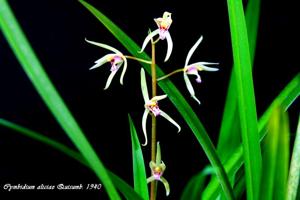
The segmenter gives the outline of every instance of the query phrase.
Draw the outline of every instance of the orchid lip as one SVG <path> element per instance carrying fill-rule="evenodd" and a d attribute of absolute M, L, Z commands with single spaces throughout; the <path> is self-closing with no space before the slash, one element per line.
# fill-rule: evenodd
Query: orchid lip
<path fill-rule="evenodd" d="M 161 174 L 153 174 L 153 176 L 156 180 L 160 180 L 161 176 Z"/>

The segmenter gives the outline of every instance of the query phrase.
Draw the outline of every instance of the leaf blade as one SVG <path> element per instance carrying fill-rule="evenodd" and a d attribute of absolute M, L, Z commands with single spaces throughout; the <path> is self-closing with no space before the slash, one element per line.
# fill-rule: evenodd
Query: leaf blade
<path fill-rule="evenodd" d="M 249 200 L 258 199 L 261 170 L 262 162 L 257 123 L 256 108 L 252 73 L 252 71 L 247 32 L 243 8 L 242 1 L 232 0 L 227 1 L 228 8 L 230 27 L 232 45 L 234 62 L 234 69 L 236 81 L 238 101 L 238 108 L 240 119 L 242 142 L 244 151 L 247 197 Z"/>
<path fill-rule="evenodd" d="M 12 130 L 17 133 L 46 145 L 50 147 L 55 150 L 59 151 L 65 155 L 75 160 L 84 166 L 92 170 L 88 163 L 81 154 L 67 146 L 55 140 L 45 136 L 42 134 L 12 122 L 4 119 L 0 117 L 0 126 L 2 126 Z M 131 186 L 130 186 L 123 180 L 111 171 L 107 170 L 108 173 L 114 184 L 119 191 L 129 200 L 133 199 L 142 200 L 142 198 L 133 190 Z"/>
<path fill-rule="evenodd" d="M 239 124 L 239 120 L 237 108 L 237 97 L 235 94 L 237 89 L 235 76 L 234 74 L 234 70 L 232 69 L 226 98 L 225 103 L 221 126 L 218 141 L 217 150 L 220 157 L 223 162 L 228 158 L 235 148 L 239 146 L 241 139 L 239 132 L 241 128 Z M 251 58 L 251 62 L 254 63 L 256 44 L 258 30 L 260 11 L 260 0 L 249 0 L 247 6 L 245 16 L 248 34 L 249 45 L 249 49 Z"/>
<path fill-rule="evenodd" d="M 268 124 L 268 132 L 263 142 L 263 170 L 261 182 L 260 187 L 261 185 L 260 194 L 260 199 L 268 200 L 277 199 L 284 199 L 285 194 L 287 177 L 288 173 L 289 153 L 289 126 L 287 114 L 281 109 L 278 107 L 273 110 L 270 120 Z"/>
<path fill-rule="evenodd" d="M 298 124 L 296 136 L 294 143 L 290 167 L 288 181 L 288 186 L 286 195 L 286 199 L 289 200 L 296 200 L 297 196 L 297 192 L 298 192 L 298 196 L 300 195 L 299 191 L 296 190 L 299 190 L 300 170 L 300 116 L 299 114 L 298 123 Z"/>
<path fill-rule="evenodd" d="M 258 124 L 259 131 L 260 135 L 260 140 L 262 141 L 266 134 L 267 124 L 271 116 L 272 112 L 276 107 L 280 106 L 287 110 L 295 100 L 299 97 L 300 93 L 300 73 L 294 77 L 280 93 L 273 101 L 267 109 L 260 118 Z M 230 178 L 240 169 L 243 164 L 243 149 L 241 145 L 233 152 L 230 158 L 224 164 L 227 173 Z M 215 199 L 218 195 L 220 191 L 220 187 L 216 179 L 213 178 L 207 187 L 204 194 L 204 199 Z"/>
<path fill-rule="evenodd" d="M 133 167 L 134 187 L 134 190 L 145 200 L 149 200 L 149 194 L 147 184 L 147 180 L 145 166 L 144 160 L 141 147 L 140 144 L 135 127 L 133 123 L 132 119 L 129 114 L 128 117 L 131 136 L 132 145 L 132 149 Z"/>
<path fill-rule="evenodd" d="M 87 160 L 99 179 L 101 180 L 110 198 L 119 200 L 120 198 L 107 173 L 101 161 L 86 138 L 82 131 L 69 110 L 51 82 L 34 52 L 31 46 L 16 19 L 6 0 L 0 0 L 0 25 L 1 29 L 16 57 L 37 91 L 59 124 L 71 140 Z"/>

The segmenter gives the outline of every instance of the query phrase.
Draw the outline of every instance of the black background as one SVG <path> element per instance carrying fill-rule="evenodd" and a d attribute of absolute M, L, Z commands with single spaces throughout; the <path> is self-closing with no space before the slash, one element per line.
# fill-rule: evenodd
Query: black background
<path fill-rule="evenodd" d="M 29 0 L 25 1 L 9 0 L 14 12 L 49 76 L 69 107 L 91 143 L 106 166 L 128 182 L 132 184 L 131 146 L 127 114 L 132 116 L 142 143 L 144 140 L 141 128 L 141 119 L 143 112 L 143 101 L 140 89 L 139 78 L 140 64 L 130 60 L 123 87 L 119 83 L 119 74 L 115 78 L 107 91 L 102 91 L 110 71 L 108 64 L 96 70 L 88 70 L 96 60 L 108 53 L 107 51 L 86 43 L 84 38 L 108 44 L 127 54 L 126 50 L 79 2 L 70 0 L 56 1 L 45 0 L 41 1 Z M 191 62 L 201 61 L 220 62 L 219 72 L 205 72 L 201 74 L 203 82 L 195 88 L 197 96 L 203 104 L 199 106 L 190 98 L 181 75 L 176 75 L 171 78 L 197 113 L 216 145 L 232 62 L 232 57 L 226 1 L 193 1 L 187 0 L 175 3 L 171 1 L 126 1 L 90 0 L 89 2 L 104 13 L 134 39 L 138 44 L 142 44 L 149 28 L 156 28 L 153 18 L 161 16 L 164 11 L 172 12 L 173 23 L 170 30 L 175 45 L 169 62 L 163 63 L 166 50 L 166 41 L 159 42 L 157 49 L 157 63 L 167 73 L 183 66 L 187 52 L 202 34 L 205 38 L 192 57 Z M 259 117 L 279 92 L 299 71 L 299 35 L 296 31 L 298 14 L 291 0 L 283 2 L 266 0 L 262 2 L 256 59 L 254 65 L 254 82 Z M 0 143 L 0 172 L 1 188 L 4 183 L 53 184 L 62 184 L 99 183 L 97 179 L 91 171 L 74 161 L 40 143 L 31 140 L 0 127 L 1 136 Z M 10 120 L 42 133 L 72 147 L 73 146 L 41 100 L 11 51 L 2 34 L 0 34 L 0 93 L 0 117 Z M 183 127 L 181 133 L 177 134 L 175 128 L 163 119 L 158 118 L 158 139 L 161 143 L 162 157 L 167 166 L 165 177 L 171 185 L 171 194 L 169 199 L 178 199 L 189 178 L 204 167 L 208 161 L 199 144 L 176 110 L 168 100 L 164 100 L 159 105 Z M 100 191 L 88 191 L 80 193 L 87 199 L 107 199 L 104 189 Z M 290 114 L 292 134 L 295 130 L 299 107 L 295 103 L 291 108 Z M 56 198 L 66 193 L 69 197 L 78 197 L 79 192 L 70 191 L 46 193 Z M 45 197 L 45 192 L 36 193 L 20 191 L 15 193 L 23 195 Z M 150 146 L 143 148 L 146 164 L 150 158 Z M 13 195 L 0 188 L 1 200 L 3 195 Z M 165 199 L 163 192 L 160 199 Z"/>

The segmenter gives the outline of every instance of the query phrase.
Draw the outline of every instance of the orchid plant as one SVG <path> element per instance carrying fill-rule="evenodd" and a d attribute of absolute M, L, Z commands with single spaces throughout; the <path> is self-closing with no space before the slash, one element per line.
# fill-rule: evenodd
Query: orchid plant
<path fill-rule="evenodd" d="M 162 116 L 172 124 L 177 127 L 179 133 L 182 127 L 157 105 L 159 101 L 167 98 L 167 95 L 156 95 L 157 91 L 156 90 L 157 81 L 163 80 L 176 73 L 183 72 L 185 82 L 188 90 L 193 98 L 200 104 L 200 101 L 195 96 L 195 92 L 191 83 L 187 75 L 194 75 L 197 77 L 196 82 L 201 83 L 201 78 L 197 71 L 216 71 L 219 69 L 205 66 L 206 65 L 218 64 L 219 63 L 203 62 L 198 62 L 191 64 L 189 64 L 190 59 L 196 49 L 204 38 L 201 36 L 189 51 L 183 68 L 175 70 L 175 71 L 163 77 L 156 79 L 156 70 L 155 55 L 152 55 L 152 62 L 131 56 L 126 56 L 117 49 L 106 44 L 85 40 L 89 43 L 111 51 L 113 52 L 102 57 L 96 61 L 94 66 L 89 69 L 94 69 L 101 66 L 105 63 L 109 62 L 111 65 L 111 73 L 108 78 L 106 85 L 104 89 L 107 89 L 116 73 L 123 64 L 124 63 L 123 69 L 119 83 L 123 84 L 123 80 L 127 67 L 127 57 L 145 63 L 151 64 L 152 76 L 152 98 L 149 97 L 145 72 L 142 67 L 140 73 L 142 95 L 144 100 L 144 105 L 145 109 L 142 118 L 142 128 L 145 139 L 145 142 L 141 145 L 145 146 L 148 144 L 147 127 L 147 118 L 150 113 L 152 117 L 152 127 L 151 156 L 150 167 L 152 175 L 147 181 L 148 182 L 160 181 L 164 184 L 166 191 L 166 195 L 168 196 L 170 192 L 170 187 L 168 182 L 162 176 L 165 170 L 166 166 L 161 160 L 161 155 L 159 143 L 156 140 L 156 122 L 155 118 L 158 116 Z M 139 53 L 143 52 L 148 43 L 151 42 L 152 50 L 154 52 L 156 43 L 160 40 L 167 39 L 167 53 L 164 62 L 168 61 L 173 49 L 173 42 L 169 30 L 172 23 L 171 12 L 164 12 L 162 17 L 153 19 L 158 27 L 155 31 L 149 33 L 144 40 L 142 47 Z M 151 184 L 151 199 L 155 199 L 155 188 L 154 184 Z M 154 38 L 158 35 L 157 39 Z"/>
<path fill-rule="evenodd" d="M 181 131 L 180 125 L 165 112 L 159 107 L 160 100 L 169 98 L 193 133 L 197 141 L 201 146 L 210 163 L 201 171 L 190 179 L 183 191 L 181 200 L 212 199 L 226 199 L 230 200 L 246 198 L 250 200 L 265 199 L 263 200 L 282 199 L 294 200 L 299 198 L 300 156 L 300 117 L 298 124 L 292 156 L 290 156 L 290 140 L 289 123 L 286 111 L 300 94 L 300 73 L 296 75 L 274 100 L 258 120 L 257 115 L 253 80 L 251 71 L 254 57 L 259 12 L 259 0 L 249 0 L 246 16 L 244 12 L 242 0 L 227 0 L 234 62 L 233 72 L 231 76 L 217 148 L 215 148 L 210 136 L 188 102 L 169 78 L 173 75 L 179 73 L 183 74 L 183 80 L 192 99 L 201 104 L 189 76 L 194 76 L 197 84 L 202 82 L 200 75 L 203 71 L 219 71 L 213 65 L 218 65 L 218 62 L 190 61 L 195 51 L 203 40 L 203 36 L 199 37 L 188 53 L 184 64 L 165 76 L 162 71 L 156 64 L 156 55 L 155 48 L 159 41 L 167 40 L 167 48 L 164 62 L 168 61 L 172 53 L 173 43 L 170 32 L 172 21 L 171 12 L 164 12 L 162 16 L 154 19 L 157 29 L 150 31 L 143 41 L 141 48 L 115 24 L 101 12 L 91 5 L 83 0 L 78 1 L 84 6 L 119 40 L 132 55 L 128 55 L 114 47 L 107 44 L 86 40 L 86 42 L 101 48 L 109 53 L 97 59 L 90 69 L 103 68 L 107 64 L 110 68 L 110 74 L 107 79 L 104 89 L 108 89 L 119 70 L 122 70 L 119 84 L 123 85 L 126 71 L 131 65 L 128 60 L 138 61 L 142 66 L 140 72 L 141 96 L 145 100 L 140 115 L 142 122 L 140 128 L 144 135 L 145 141 L 142 146 L 148 145 L 149 123 L 147 127 L 147 119 L 151 116 L 151 158 L 144 162 L 143 151 L 148 151 L 146 147 L 142 148 L 139 141 L 137 131 L 129 115 L 129 122 L 132 146 L 134 188 L 106 168 L 52 83 L 22 30 L 9 5 L 7 0 L 0 0 L 0 29 L 30 80 L 57 121 L 77 149 L 73 149 L 47 136 L 4 119 L 0 117 L 0 126 L 8 128 L 27 137 L 45 144 L 69 156 L 93 171 L 102 183 L 110 199 L 115 200 L 121 200 L 120 193 L 127 199 L 137 200 L 141 199 L 150 200 L 161 199 L 157 192 L 158 184 L 163 184 L 166 195 L 173 199 L 173 191 L 167 179 L 171 180 L 166 170 L 166 163 L 162 161 L 161 148 L 156 131 L 158 127 L 156 123 L 157 117 L 161 116 Z M 151 75 L 151 90 L 148 94 L 147 79 L 146 74 L 143 68 Z M 147 44 L 151 44 L 151 59 L 145 52 Z M 149 163 L 150 170 L 146 176 L 145 163 Z M 209 183 L 205 187 L 207 175 L 211 175 Z M 165 92 L 160 95 L 161 91 L 157 91 L 158 86 Z M 148 183 L 151 189 L 149 196 Z M 175 167 L 169 165 L 168 169 Z"/>

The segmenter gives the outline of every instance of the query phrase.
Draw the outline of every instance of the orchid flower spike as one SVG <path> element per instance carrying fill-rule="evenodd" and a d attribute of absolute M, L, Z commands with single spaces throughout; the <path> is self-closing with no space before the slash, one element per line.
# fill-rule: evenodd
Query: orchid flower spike
<path fill-rule="evenodd" d="M 111 64 L 111 70 L 110 68 L 111 73 L 108 78 L 104 89 L 105 91 L 109 87 L 113 78 L 119 69 L 122 65 L 124 62 L 123 70 L 120 77 L 120 84 L 123 85 L 123 80 L 127 67 L 127 60 L 125 56 L 119 51 L 113 47 L 110 46 L 105 44 L 91 41 L 84 39 L 89 43 L 95 45 L 108 50 L 112 51 L 113 53 L 108 54 L 99 59 L 95 61 L 95 65 L 90 68 L 90 70 L 97 68 L 108 62 L 112 63 Z"/>
<path fill-rule="evenodd" d="M 216 65 L 219 63 L 203 62 L 197 62 L 192 64 L 188 64 L 192 55 L 203 39 L 202 35 L 189 51 L 187 55 L 185 63 L 185 67 L 183 69 L 183 74 L 186 85 L 188 90 L 192 97 L 193 98 L 200 104 L 200 101 L 196 98 L 194 89 L 188 77 L 188 75 L 195 75 L 196 77 L 196 81 L 197 83 L 201 83 L 201 78 L 198 72 L 199 71 L 218 71 L 218 68 L 213 68 L 205 66 L 208 65 Z"/>
<path fill-rule="evenodd" d="M 142 146 L 146 146 L 148 142 L 147 138 L 146 125 L 147 118 L 149 113 L 151 112 L 155 117 L 160 115 L 166 119 L 178 128 L 178 132 L 180 132 L 181 128 L 169 115 L 160 109 L 158 105 L 158 101 L 167 98 L 167 95 L 163 95 L 152 97 L 154 98 L 149 99 L 148 91 L 146 81 L 145 72 L 143 68 L 141 68 L 141 88 L 143 96 L 145 103 L 145 110 L 142 119 L 142 125 L 143 131 L 145 138 L 145 142 Z"/>
<path fill-rule="evenodd" d="M 166 166 L 162 160 L 161 159 L 161 151 L 160 146 L 158 141 L 157 144 L 156 161 L 157 162 L 152 161 L 151 160 L 149 165 L 151 170 L 152 176 L 151 176 L 147 179 L 147 183 L 149 183 L 153 181 L 159 181 L 163 183 L 166 191 L 166 196 L 168 196 L 170 192 L 170 187 L 168 181 L 162 176 L 166 168 Z"/>
<path fill-rule="evenodd" d="M 170 12 L 165 12 L 164 11 L 163 16 L 164 17 L 156 18 L 154 20 L 159 28 L 149 34 L 148 35 L 145 39 L 143 43 L 142 48 L 140 52 L 143 52 L 145 48 L 148 43 L 154 36 L 159 35 L 159 39 L 162 40 L 167 39 L 167 46 L 168 44 L 167 53 L 164 62 L 166 62 L 169 58 L 171 54 L 173 48 L 173 44 L 171 36 L 168 30 L 169 30 L 170 27 L 172 23 L 171 14 Z"/>

